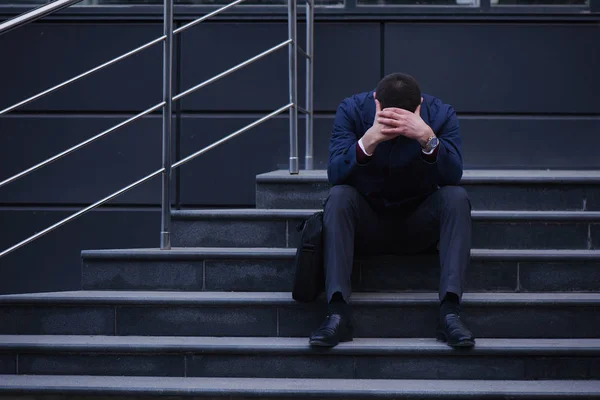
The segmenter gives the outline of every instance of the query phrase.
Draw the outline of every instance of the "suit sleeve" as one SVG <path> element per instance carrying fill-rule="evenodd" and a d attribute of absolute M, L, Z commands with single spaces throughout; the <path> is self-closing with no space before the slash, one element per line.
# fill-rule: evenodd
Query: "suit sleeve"
<path fill-rule="evenodd" d="M 356 130 L 356 123 L 350 114 L 351 107 L 346 100 L 338 106 L 334 120 L 329 147 L 328 176 L 330 185 L 338 185 L 346 183 L 355 168 L 359 165 L 357 160 L 356 147 L 358 140 Z"/>
<path fill-rule="evenodd" d="M 432 168 L 436 168 L 439 186 L 458 185 L 462 179 L 463 171 L 462 146 L 462 140 L 460 136 L 459 123 L 453 108 L 449 107 L 446 117 L 446 121 L 437 135 L 440 142 L 438 153 L 435 161 L 430 163 Z"/>

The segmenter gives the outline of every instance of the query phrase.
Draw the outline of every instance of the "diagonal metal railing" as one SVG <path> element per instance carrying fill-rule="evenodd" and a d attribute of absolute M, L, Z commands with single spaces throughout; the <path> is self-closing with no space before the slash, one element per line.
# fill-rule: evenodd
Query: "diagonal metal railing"
<path fill-rule="evenodd" d="M 0 182 L 0 187 L 6 185 L 66 156 L 119 129 L 155 111 L 162 109 L 163 125 L 162 164 L 161 168 L 20 242 L 1 252 L 0 258 L 34 241 L 52 231 L 159 175 L 162 175 L 161 222 L 160 249 L 170 249 L 170 220 L 171 195 L 170 191 L 171 171 L 175 169 L 223 143 L 284 112 L 289 110 L 290 141 L 289 171 L 293 174 L 299 173 L 298 150 L 298 111 L 306 115 L 306 146 L 305 163 L 306 169 L 312 169 L 313 101 L 313 72 L 314 50 L 313 42 L 314 24 L 314 0 L 306 0 L 307 36 L 307 51 L 297 46 L 297 0 L 288 0 L 288 39 L 175 96 L 172 93 L 173 36 L 182 32 L 245 1 L 236 0 L 177 29 L 173 30 L 173 0 L 164 0 L 164 32 L 162 36 L 87 71 L 0 111 L 0 115 L 7 113 L 45 96 L 161 42 L 163 43 L 163 101 L 120 123 L 17 174 Z M 171 137 L 172 103 L 241 69 L 285 47 L 288 47 L 289 77 L 289 103 L 286 105 L 179 161 L 171 163 Z M 81 0 L 57 0 L 0 24 L 0 35 L 76 3 Z M 297 57 L 298 53 L 306 58 L 306 108 L 299 107 L 297 100 Z"/>
<path fill-rule="evenodd" d="M 56 91 L 92 74 L 138 53 L 152 46 L 165 40 L 166 36 L 162 36 L 158 38 L 124 54 L 113 59 L 87 71 L 59 84 L 52 87 L 26 99 L 0 111 L 0 115 L 7 113 L 30 103 Z"/>
<path fill-rule="evenodd" d="M 52 14 L 77 3 L 83 0 L 56 0 L 49 3 L 45 4 L 13 18 L 0 23 L 0 35 L 4 34 L 12 30 L 33 22 L 46 16 Z"/>
<path fill-rule="evenodd" d="M 30 243 L 86 213 L 112 200 L 134 188 L 165 172 L 165 168 L 163 167 L 121 189 L 113 193 L 93 204 L 77 212 L 24 240 L 1 252 L 0 253 L 0 258 Z M 216 147 L 258 125 L 272 118 L 293 107 L 291 103 L 249 124 L 214 143 L 196 152 L 173 164 L 170 168 L 175 169 L 185 164 L 199 156 Z"/>

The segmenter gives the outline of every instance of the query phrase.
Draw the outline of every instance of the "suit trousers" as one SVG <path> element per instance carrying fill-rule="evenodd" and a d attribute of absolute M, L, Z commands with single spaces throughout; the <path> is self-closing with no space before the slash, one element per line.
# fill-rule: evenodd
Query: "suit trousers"
<path fill-rule="evenodd" d="M 472 224 L 471 219 L 471 205 L 466 192 L 461 186 L 444 186 L 427 197 L 416 207 L 409 210 L 376 212 L 354 187 L 347 185 L 339 185 L 331 188 L 324 210 L 324 255 L 326 286 L 326 294 L 328 303 L 336 292 L 340 292 L 346 301 L 351 295 L 351 276 L 355 254 L 363 255 L 419 253 L 439 245 L 440 271 L 439 297 L 441 301 L 449 291 L 462 297 L 466 273 L 470 260 Z"/>

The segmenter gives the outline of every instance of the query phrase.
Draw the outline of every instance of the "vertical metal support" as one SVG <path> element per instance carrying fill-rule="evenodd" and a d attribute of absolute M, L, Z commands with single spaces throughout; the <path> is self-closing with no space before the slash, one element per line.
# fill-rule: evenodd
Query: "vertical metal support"
<path fill-rule="evenodd" d="M 163 144 L 162 165 L 164 169 L 162 176 L 161 228 L 160 249 L 167 250 L 171 248 L 170 234 L 171 222 L 171 163 L 172 119 L 172 73 L 173 39 L 173 0 L 164 0 L 164 34 L 166 38 L 163 45 L 163 96 L 165 104 L 163 111 Z"/>
<path fill-rule="evenodd" d="M 297 90 L 297 8 L 297 0 L 288 0 L 288 29 L 289 37 L 292 41 L 289 45 L 289 87 L 290 101 L 293 105 L 290 109 L 289 113 L 290 131 L 290 147 L 289 170 L 290 174 L 299 174 L 298 143 L 298 113 Z"/>
<path fill-rule="evenodd" d="M 306 133 L 305 166 L 306 170 L 313 170 L 313 136 L 314 116 L 313 112 L 314 86 L 313 80 L 314 62 L 314 0 L 306 0 L 306 52 L 309 56 L 306 60 L 306 108 L 307 112 L 306 119 Z"/>

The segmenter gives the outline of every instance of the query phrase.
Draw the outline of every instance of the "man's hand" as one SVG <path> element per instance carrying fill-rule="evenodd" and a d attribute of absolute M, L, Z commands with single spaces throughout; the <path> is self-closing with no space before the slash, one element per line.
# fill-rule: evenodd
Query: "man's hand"
<path fill-rule="evenodd" d="M 362 138 L 363 144 L 367 153 L 372 154 L 379 143 L 390 140 L 400 135 L 401 134 L 385 133 L 382 131 L 387 128 L 391 128 L 393 126 L 386 126 L 379 122 L 379 116 L 382 112 L 380 102 L 376 98 L 375 92 L 374 95 L 374 99 L 376 107 L 375 117 L 374 122 L 371 128 L 369 128 Z"/>
<path fill-rule="evenodd" d="M 403 109 L 395 108 L 388 108 L 376 114 L 376 123 L 382 127 L 380 133 L 393 138 L 401 135 L 416 140 L 420 143 L 424 148 L 429 138 L 434 135 L 433 131 L 423 120 L 420 116 L 420 104 L 414 113 Z"/>

